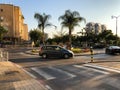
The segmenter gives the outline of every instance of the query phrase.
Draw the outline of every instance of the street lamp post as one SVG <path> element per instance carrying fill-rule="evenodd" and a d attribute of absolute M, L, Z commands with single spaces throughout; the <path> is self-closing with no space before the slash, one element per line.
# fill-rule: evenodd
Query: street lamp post
<path fill-rule="evenodd" d="M 117 32 L 118 26 L 117 28 L 118 19 L 120 16 L 120 15 L 118 16 L 111 16 L 112 20 L 114 17 L 116 20 L 116 35 L 117 37 Z"/>

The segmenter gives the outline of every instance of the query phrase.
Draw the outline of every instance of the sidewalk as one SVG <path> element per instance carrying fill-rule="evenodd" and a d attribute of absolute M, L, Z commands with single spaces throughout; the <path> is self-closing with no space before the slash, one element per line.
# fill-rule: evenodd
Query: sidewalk
<path fill-rule="evenodd" d="M 47 88 L 46 88 L 38 81 L 34 78 L 29 75 L 16 65 L 14 63 L 10 62 L 0 62 L 0 90 L 47 90 Z"/>

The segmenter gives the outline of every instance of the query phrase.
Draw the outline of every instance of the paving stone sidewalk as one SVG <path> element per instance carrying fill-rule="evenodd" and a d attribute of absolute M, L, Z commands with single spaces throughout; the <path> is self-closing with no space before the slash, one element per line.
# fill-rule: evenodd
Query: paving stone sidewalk
<path fill-rule="evenodd" d="M 47 90 L 47 88 L 34 78 L 29 75 L 20 68 L 16 66 L 17 65 L 11 62 L 0 62 L 0 90 Z"/>

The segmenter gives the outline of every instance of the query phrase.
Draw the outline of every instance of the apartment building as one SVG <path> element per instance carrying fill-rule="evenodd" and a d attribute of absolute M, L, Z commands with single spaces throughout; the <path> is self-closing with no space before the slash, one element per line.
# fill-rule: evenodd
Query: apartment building
<path fill-rule="evenodd" d="M 7 34 L 4 35 L 4 39 L 7 40 L 12 41 L 10 42 L 18 43 L 22 41 L 27 41 L 28 39 L 28 28 L 27 24 L 24 23 L 24 17 L 19 6 L 15 6 L 11 4 L 0 4 L 0 25 L 7 29 L 8 30 Z"/>
<path fill-rule="evenodd" d="M 106 30 L 107 30 L 107 29 L 106 25 L 98 23 L 90 22 L 88 24 L 87 22 L 85 29 L 86 27 L 86 31 L 89 33 L 92 32 L 96 34 L 98 34 Z"/>

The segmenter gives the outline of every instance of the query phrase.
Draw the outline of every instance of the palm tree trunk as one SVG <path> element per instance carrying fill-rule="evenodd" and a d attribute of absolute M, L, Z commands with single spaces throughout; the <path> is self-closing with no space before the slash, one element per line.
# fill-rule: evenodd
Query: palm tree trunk
<path fill-rule="evenodd" d="M 45 34 L 43 29 L 43 37 L 42 40 L 44 46 L 45 44 Z"/>
<path fill-rule="evenodd" d="M 68 49 L 71 50 L 72 38 L 71 28 L 69 28 L 69 40 Z"/>

